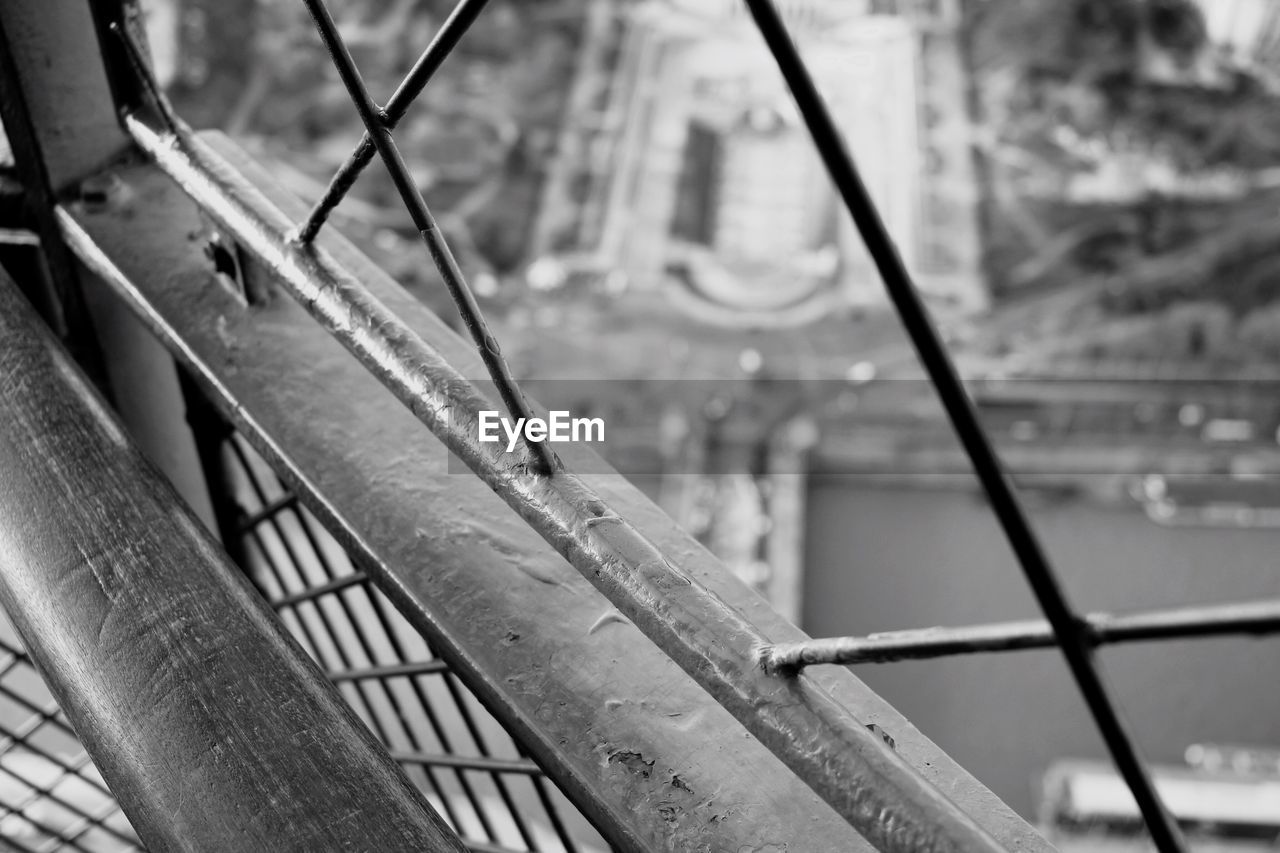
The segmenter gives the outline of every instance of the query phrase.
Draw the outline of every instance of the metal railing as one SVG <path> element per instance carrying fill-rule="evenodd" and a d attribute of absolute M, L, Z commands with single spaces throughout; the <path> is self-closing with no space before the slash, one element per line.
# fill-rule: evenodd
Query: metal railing
<path fill-rule="evenodd" d="M 223 182 L 212 157 L 179 122 L 144 72 L 134 85 L 161 120 L 156 127 L 138 112 L 125 114 L 125 128 L 136 144 L 228 228 L 242 246 L 279 276 L 280 283 L 430 430 L 613 603 L 620 613 L 658 646 L 867 839 L 886 851 L 999 849 L 998 843 L 971 818 L 925 781 L 825 692 L 761 668 L 759 653 L 771 640 L 736 610 L 665 555 L 581 479 L 557 464 L 542 445 L 525 445 L 526 457 L 514 463 L 478 440 L 477 417 L 489 405 L 456 370 L 362 286 L 328 264 L 324 254 L 254 211 Z M 308 0 L 307 5 L 371 138 L 388 169 L 511 414 L 520 417 L 528 410 L 449 250 L 399 156 L 380 111 L 373 104 L 324 4 Z M 107 28 L 122 38 L 134 74 L 141 69 L 123 21 L 112 21 Z"/>
<path fill-rule="evenodd" d="M 585 848 L 561 817 L 567 805 L 539 768 L 489 715 L 451 669 L 413 629 L 366 573 L 357 570 L 341 547 L 243 440 L 227 427 L 204 439 L 214 441 L 220 469 L 229 477 L 221 494 L 235 503 L 232 512 L 239 535 L 223 536 L 267 601 L 409 775 L 472 848 L 578 853 Z M 586 848 L 601 849 L 599 839 L 587 839 Z"/>
<path fill-rule="evenodd" d="M 745 2 L 795 99 L 819 152 L 871 255 L 1042 609 L 1047 622 L 870 640 L 784 638 L 779 627 L 764 628 L 700 556 L 671 546 L 682 540 L 648 516 L 642 525 L 594 480 L 577 475 L 539 443 L 512 461 L 477 441 L 476 414 L 489 404 L 444 353 L 453 344 L 425 337 L 317 241 L 324 221 L 375 155 L 383 161 L 507 409 L 519 418 L 536 410 L 523 397 L 431 212 L 400 158 L 392 131 L 485 6 L 484 0 L 462 1 L 384 108 L 374 103 L 323 1 L 304 0 L 366 132 L 311 213 L 292 220 L 261 196 L 221 154 L 181 124 L 150 77 L 126 3 L 97 3 L 94 12 L 112 90 L 128 142 L 169 178 L 232 240 L 249 265 L 290 295 L 486 485 L 581 574 L 603 597 L 871 844 L 886 851 L 993 850 L 1015 845 L 1023 830 L 995 806 L 978 808 L 943 794 L 922 769 L 920 754 L 902 755 L 851 712 L 852 681 L 814 676 L 809 665 L 1052 645 L 1059 647 L 1159 850 L 1185 849 L 1177 824 L 1164 808 L 1092 654 L 1103 642 L 1276 630 L 1275 606 L 1206 609 L 1111 620 L 1077 613 L 1065 595 L 938 334 L 781 17 L 770 0 Z M 570 757 L 542 744 L 536 724 L 474 661 L 474 647 L 448 632 L 338 509 L 227 383 L 208 342 L 194 341 L 155 290 L 139 284 L 95 234 L 92 216 L 44 197 L 46 240 L 67 245 L 90 271 L 133 305 L 191 373 L 196 386 L 265 458 L 288 488 L 268 484 L 239 438 L 223 435 L 205 462 L 229 452 L 236 492 L 248 496 L 247 515 L 223 511 L 223 543 L 257 571 L 261 589 L 377 733 L 456 827 L 467 823 L 440 779 L 451 775 L 485 837 L 500 835 L 465 774 L 486 776 L 522 844 L 540 850 L 510 792 L 511 776 L 528 777 L 559 844 L 574 849 L 538 764 L 588 812 L 611 844 L 641 850 L 642 832 L 616 815 L 617 802 L 595 792 Z M 500 720 L 528 742 L 499 758 L 486 745 L 451 672 L 466 680 Z M 478 754 L 461 758 L 431 715 L 440 695 L 453 705 Z M 402 699 L 385 685 L 400 678 L 425 716 L 423 730 L 390 730 L 381 715 L 404 719 Z M 388 600 L 405 613 L 413 630 L 433 638 L 429 656 L 404 655 Z M 330 529 L 361 568 L 332 566 L 315 521 Z M 428 679 L 437 679 L 445 691 L 428 696 Z M 294 550 L 301 540 L 312 554 L 304 561 Z"/>

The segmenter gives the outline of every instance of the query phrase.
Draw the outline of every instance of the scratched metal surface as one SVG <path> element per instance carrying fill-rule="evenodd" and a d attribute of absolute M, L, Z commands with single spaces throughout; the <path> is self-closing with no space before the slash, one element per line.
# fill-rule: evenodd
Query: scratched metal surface
<path fill-rule="evenodd" d="M 0 601 L 61 707 L 146 846 L 155 850 L 421 850 L 463 852 L 462 845 L 301 649 L 283 631 L 249 584 L 137 448 L 6 276 L 0 278 L 0 483 Z"/>
<path fill-rule="evenodd" d="M 348 524 L 366 558 L 395 567 L 387 579 L 405 606 L 431 631 L 448 635 L 447 649 L 473 677 L 486 674 L 481 692 L 587 811 L 614 828 L 614 839 L 637 849 L 727 849 L 788 843 L 793 850 L 852 849 L 858 844 L 846 826 L 659 653 L 488 491 L 472 478 L 443 474 L 444 452 L 384 390 L 357 375 L 358 367 L 284 296 L 247 311 L 191 259 L 200 255 L 163 239 L 164 233 L 200 234 L 199 220 L 178 221 L 170 186 L 143 167 L 124 172 L 130 200 L 114 211 L 76 215 L 81 225 L 112 251 L 123 272 L 144 287 L 160 309 L 160 324 L 173 323 L 245 407 L 240 413 L 266 426 L 301 486 L 320 486 L 331 503 L 320 515 Z M 1045 847 L 1035 833 L 852 677 L 837 671 L 813 676 L 865 722 L 891 733 L 901 756 L 957 802 L 1004 845 L 1019 850 Z M 773 614 L 619 477 L 601 476 L 589 484 L 673 560 L 778 641 L 804 636 Z M 337 238 L 326 243 L 387 304 L 471 376 L 482 375 L 468 346 Z M 237 157 L 237 166 L 268 186 L 270 180 Z M 128 232 L 149 234 L 146 246 L 138 246 Z M 809 748 L 819 754 L 832 744 L 815 742 Z"/>
<path fill-rule="evenodd" d="M 803 673 L 789 678 L 762 671 L 760 653 L 773 640 L 667 556 L 601 497 L 569 465 L 549 477 L 536 474 L 536 460 L 513 458 L 476 441 L 476 412 L 491 406 L 447 359 L 325 252 L 291 244 L 292 223 L 224 159 L 177 125 L 159 132 L 138 118 L 126 115 L 125 124 L 140 147 L 238 241 L 242 251 L 294 297 L 441 441 L 610 601 L 626 617 L 873 844 L 891 853 L 998 849 L 998 844 L 974 820 L 921 777 Z"/>

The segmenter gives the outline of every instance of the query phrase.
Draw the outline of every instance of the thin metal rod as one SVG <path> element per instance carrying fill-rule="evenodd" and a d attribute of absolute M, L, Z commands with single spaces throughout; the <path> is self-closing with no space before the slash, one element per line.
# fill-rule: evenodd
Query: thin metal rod
<path fill-rule="evenodd" d="M 138 45 L 128 27 L 120 21 L 113 21 L 108 24 L 109 29 L 120 39 L 135 77 L 151 106 L 169 130 L 176 131 L 178 124 L 175 114 L 167 98 L 156 81 L 149 62 L 143 51 Z"/>
<path fill-rule="evenodd" d="M 298 500 L 297 496 L 292 493 L 285 493 L 269 502 L 260 508 L 242 518 L 237 526 L 240 533 L 242 534 L 270 519 L 285 510 L 295 506 Z"/>
<path fill-rule="evenodd" d="M 385 105 L 383 121 L 388 130 L 394 130 L 409 108 L 482 11 L 489 0 L 463 0 L 453 10 L 415 64 Z M 312 209 L 298 231 L 297 240 L 303 243 L 313 242 L 329 216 L 350 190 L 363 170 L 372 160 L 376 152 L 373 139 L 367 131 L 360 142 L 332 178 L 322 197 Z"/>
<path fill-rule="evenodd" d="M 320 246 L 304 247 L 285 239 L 293 223 L 203 142 L 184 129 L 177 135 L 158 132 L 136 116 L 127 116 L 124 124 L 139 146 L 339 342 L 466 465 L 629 620 L 872 843 L 891 853 L 1001 849 L 990 833 L 869 730 L 822 686 L 805 678 L 772 677 L 761 669 L 757 652 L 773 640 L 694 575 L 700 556 L 669 556 L 600 497 L 583 479 L 562 468 L 552 477 L 534 476 L 528 463 L 478 441 L 478 411 L 491 405 L 472 384 Z M 70 244 L 95 272 L 128 295 L 137 289 L 66 210 L 58 209 L 59 222 Z"/>
<path fill-rule="evenodd" d="M 468 840 L 464 838 L 463 841 L 470 853 L 524 853 L 524 851 L 506 846 L 484 842 Z"/>
<path fill-rule="evenodd" d="M 766 651 L 765 667 L 777 671 L 821 664 L 845 665 L 928 659 L 955 655 L 1051 648 L 1059 645 L 1051 624 L 1041 619 L 951 628 L 940 627 L 870 635 L 865 637 L 840 637 L 777 645 Z M 1135 642 L 1216 637 L 1241 634 L 1262 635 L 1280 631 L 1280 600 L 1166 609 L 1126 614 L 1093 613 L 1083 617 L 1087 639 L 1094 646 Z"/>
<path fill-rule="evenodd" d="M 283 595 L 268 601 L 269 605 L 276 610 L 280 610 L 322 597 L 326 595 L 365 583 L 369 582 L 369 577 L 362 572 L 357 571 L 350 574 L 338 577 L 329 582 L 310 587 L 296 592 Z"/>
<path fill-rule="evenodd" d="M 532 776 L 532 780 L 536 795 L 553 829 L 561 843 L 566 853 L 578 853 L 580 846 L 569 831 L 563 820 L 558 807 L 552 796 L 552 786 L 547 775 L 545 772 Z M 522 758 L 527 757 L 526 752 L 520 743 L 515 742 Z"/>
<path fill-rule="evenodd" d="M 464 756 L 448 753 L 432 754 L 391 750 L 391 757 L 402 764 L 409 764 L 449 768 L 457 770 L 472 770 L 490 773 L 505 773 L 531 775 L 536 775 L 542 772 L 535 762 L 525 759 L 506 759 L 490 757 Z"/>
<path fill-rule="evenodd" d="M 982 426 L 973 405 L 901 257 L 867 189 L 827 107 L 773 3 L 768 0 L 744 0 L 786 82 L 835 185 L 857 227 L 925 369 L 933 383 L 1040 606 L 1059 639 L 1063 654 L 1121 775 L 1132 790 L 1153 840 L 1161 851 L 1182 851 L 1186 847 L 1179 829 L 1161 801 L 1126 726 L 1110 698 L 1081 621 L 1073 611 L 1020 504 L 1013 487 Z"/>
<path fill-rule="evenodd" d="M 502 355 L 497 340 L 489 330 L 478 303 L 400 153 L 388 128 L 385 114 L 372 100 L 357 68 L 323 0 L 304 0 L 325 45 L 366 129 L 445 284 L 509 413 L 516 418 L 531 419 L 533 414 Z M 547 442 L 530 442 L 526 434 L 524 443 L 545 474 L 553 473 L 559 465 Z"/>
<path fill-rule="evenodd" d="M 335 682 L 371 679 L 384 679 L 396 677 L 438 674 L 448 671 L 448 665 L 439 659 L 420 662 L 373 666 L 341 671 L 332 671 L 326 674 L 330 680 Z"/>
<path fill-rule="evenodd" d="M 247 567 L 243 535 L 240 524 L 246 513 L 236 500 L 234 484 L 230 480 L 228 467 L 225 463 L 223 448 L 232 433 L 231 428 L 199 389 L 190 372 L 179 366 L 177 372 L 180 390 L 186 411 L 185 419 L 189 427 L 201 469 L 203 473 L 219 539 L 233 562 L 244 571 Z"/>

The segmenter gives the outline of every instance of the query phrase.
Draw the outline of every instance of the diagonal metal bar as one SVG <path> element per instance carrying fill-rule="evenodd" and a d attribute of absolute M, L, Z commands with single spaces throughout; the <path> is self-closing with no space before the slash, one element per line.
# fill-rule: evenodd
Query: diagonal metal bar
<path fill-rule="evenodd" d="M 278 611 L 295 606 L 303 602 L 311 601 L 331 593 L 370 582 L 368 576 L 362 572 L 357 571 L 351 574 L 341 576 L 325 583 L 292 593 L 282 595 L 268 601 L 269 606 Z"/>
<path fill-rule="evenodd" d="M 670 557 L 600 497 L 599 491 L 565 469 L 547 478 L 477 440 L 478 412 L 488 404 L 474 386 L 359 281 L 334 263 L 327 251 L 284 240 L 291 222 L 244 185 L 216 154 L 185 130 L 179 135 L 160 133 L 135 117 L 127 116 L 124 124 L 141 148 L 212 216 L 308 311 L 464 463 L 663 651 L 871 842 L 891 851 L 995 850 L 1000 846 L 974 820 L 864 726 L 815 680 L 769 676 L 761 668 L 757 650 L 771 642 L 764 631 L 690 573 L 697 556 Z M 127 294 L 133 287 L 113 261 L 91 242 L 68 212 L 59 208 L 59 220 L 74 247 L 100 275 Z M 595 486 L 613 495 L 606 478 Z"/>
<path fill-rule="evenodd" d="M 465 770 L 482 771 L 488 773 L 503 773 L 529 775 L 539 775 L 541 771 L 537 764 L 527 759 L 505 759 L 483 756 L 463 756 L 451 753 L 428 754 L 428 753 L 392 750 L 391 756 L 400 763 Z"/>
<path fill-rule="evenodd" d="M 454 9 L 385 105 L 383 121 L 388 130 L 394 130 L 409 108 L 456 46 L 487 4 L 488 0 L 463 0 Z M 372 160 L 376 152 L 373 138 L 367 131 L 358 145 L 341 166 L 328 185 L 321 199 L 316 203 L 299 229 L 296 239 L 304 243 L 312 242 L 330 215 L 354 185 L 359 176 Z"/>
<path fill-rule="evenodd" d="M 372 141 L 446 285 L 493 381 L 510 414 L 516 418 L 531 419 L 532 411 L 510 372 L 496 339 L 490 332 L 474 296 L 392 137 L 385 114 L 372 100 L 357 68 L 323 0 L 304 0 L 323 41 Z M 525 444 L 531 455 L 549 475 L 559 465 L 554 454 L 546 443 L 529 441 L 526 436 Z"/>
<path fill-rule="evenodd" d="M 347 670 L 331 671 L 327 673 L 328 678 L 335 682 L 371 679 L 386 679 L 390 678 L 440 674 L 448 670 L 448 664 L 438 659 L 425 661 L 378 665 Z"/>
<path fill-rule="evenodd" d="M 764 664 L 774 672 L 820 664 L 846 665 L 927 659 L 964 654 L 1054 648 L 1059 641 L 1051 625 L 1045 620 L 1028 620 L 953 628 L 940 627 L 884 633 L 861 637 L 830 638 L 778 645 L 769 650 Z M 1242 634 L 1257 636 L 1280 632 L 1280 601 L 1262 601 L 1192 607 L 1182 607 L 1123 614 L 1094 613 L 1083 617 L 1087 641 L 1096 646 L 1136 642 L 1218 637 Z"/>
<path fill-rule="evenodd" d="M 273 518 L 280 513 L 297 505 L 297 496 L 290 491 L 265 504 L 251 513 L 245 515 L 237 525 L 237 532 L 243 534 Z"/>
<path fill-rule="evenodd" d="M 155 79 L 148 61 L 126 26 L 120 21 L 111 21 L 108 26 L 109 30 L 121 41 L 129 64 L 133 71 L 134 78 L 140 85 L 141 90 L 165 126 L 171 131 L 176 131 L 178 124 L 176 116 L 168 100 Z"/>
<path fill-rule="evenodd" d="M 1123 720 L 1113 703 L 1095 661 L 1084 623 L 1073 611 L 1015 493 L 1014 488 L 979 421 L 978 414 L 915 287 L 911 277 L 867 189 L 831 115 L 774 4 L 768 0 L 744 0 L 779 68 L 835 185 L 855 223 L 924 366 L 942 402 L 1043 612 L 1052 626 L 1071 671 L 1120 772 L 1133 793 L 1153 840 L 1161 851 L 1182 851 L 1186 847 L 1179 829 L 1161 801 Z"/>

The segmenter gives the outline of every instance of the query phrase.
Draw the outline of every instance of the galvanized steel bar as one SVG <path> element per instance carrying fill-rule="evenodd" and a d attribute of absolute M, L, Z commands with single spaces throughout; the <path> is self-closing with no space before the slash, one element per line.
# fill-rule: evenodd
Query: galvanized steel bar
<path fill-rule="evenodd" d="M 1059 644 L 1052 626 L 1044 620 L 1028 620 L 953 628 L 940 627 L 876 634 L 864 637 L 827 638 L 776 645 L 768 650 L 764 665 L 775 672 L 821 664 L 846 665 L 928 659 L 956 655 L 1052 648 Z M 1083 618 L 1086 641 L 1095 646 L 1137 642 L 1245 635 L 1258 636 L 1280 632 L 1280 600 L 1172 608 L 1124 614 L 1091 613 Z"/>
<path fill-rule="evenodd" d="M 0 600 L 55 697 L 144 842 L 153 849 L 414 849 L 461 852 L 463 847 L 300 648 L 279 629 L 268 609 L 125 433 L 5 276 L 0 278 L 0 483 Z"/>
<path fill-rule="evenodd" d="M 1020 503 L 1013 486 L 981 424 L 975 409 L 887 228 L 822 97 L 772 0 L 745 0 L 748 9 L 776 61 L 828 171 L 857 228 L 907 332 L 988 497 L 1010 545 L 1041 608 L 1059 639 L 1060 648 L 1118 769 L 1134 795 L 1153 839 L 1161 851 L 1183 851 L 1186 844 L 1176 823 L 1163 805 L 1126 725 L 1112 701 L 1085 634 Z"/>
<path fill-rule="evenodd" d="M 125 123 L 141 147 L 207 211 L 275 281 L 292 294 L 475 473 L 610 600 L 626 618 L 648 636 L 872 842 L 888 850 L 999 849 L 989 835 L 836 702 L 812 678 L 778 678 L 763 672 L 756 654 L 770 639 L 718 596 L 617 514 L 579 478 L 565 471 L 550 477 L 534 474 L 526 456 L 508 457 L 477 440 L 477 412 L 489 405 L 460 374 L 323 250 L 287 241 L 292 223 L 198 139 L 159 132 L 131 117 Z M 134 287 L 83 233 L 72 216 L 61 213 L 64 228 L 82 256 L 119 291 L 136 298 Z M 421 606 L 405 600 L 399 579 L 375 574 L 402 607 Z M 181 358 L 200 364 L 179 339 L 169 338 Z M 280 448 L 267 446 L 268 457 L 284 463 L 288 456 Z M 437 636 L 442 653 L 452 653 L 448 637 Z M 332 516 L 324 503 L 312 507 L 324 518 Z M 163 334 L 170 322 L 153 317 Z M 367 545 L 354 541 L 356 553 L 366 553 Z"/>

